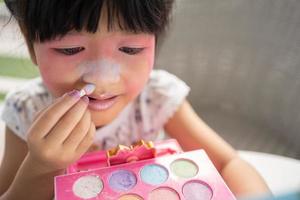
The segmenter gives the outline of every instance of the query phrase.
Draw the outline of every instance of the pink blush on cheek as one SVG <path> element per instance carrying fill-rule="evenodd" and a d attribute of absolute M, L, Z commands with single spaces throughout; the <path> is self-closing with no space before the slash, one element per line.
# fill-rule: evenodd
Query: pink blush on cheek
<path fill-rule="evenodd" d="M 147 64 L 150 68 L 151 69 L 153 68 L 155 55 L 155 48 L 154 46 L 149 48 L 152 48 L 148 51 L 147 51 L 145 55 Z"/>
<path fill-rule="evenodd" d="M 64 57 L 59 55 L 51 48 L 49 44 L 45 43 L 34 43 L 34 49 L 37 63 L 43 82 L 49 91 L 54 97 L 58 97 L 71 90 L 75 88 L 76 84 L 80 79 L 80 75 L 76 71 L 76 65 L 79 61 L 75 59 L 68 59 Z"/>
<path fill-rule="evenodd" d="M 155 54 L 155 49 L 153 46 L 150 51 L 146 54 L 147 56 L 149 65 L 153 65 Z"/>
<path fill-rule="evenodd" d="M 68 72 L 70 72 L 67 68 L 63 69 L 63 67 L 55 67 L 47 65 L 42 66 L 44 67 L 40 67 L 40 72 L 43 82 L 49 91 L 54 97 L 58 97 L 62 95 L 66 92 L 72 89 L 74 89 L 75 81 L 76 83 L 76 77 L 78 76 L 75 76 Z"/>
<path fill-rule="evenodd" d="M 127 92 L 132 96 L 137 96 L 141 91 L 144 87 L 148 80 L 150 76 L 150 74 L 152 70 L 152 66 L 148 65 L 148 63 L 144 61 L 142 62 L 137 63 L 133 64 L 136 66 L 132 67 L 127 66 L 127 69 L 125 73 L 123 74 L 125 79 L 125 87 Z"/>

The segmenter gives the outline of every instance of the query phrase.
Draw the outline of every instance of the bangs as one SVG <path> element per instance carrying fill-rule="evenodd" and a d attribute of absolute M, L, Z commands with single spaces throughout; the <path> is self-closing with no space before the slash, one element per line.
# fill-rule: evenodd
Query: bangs
<path fill-rule="evenodd" d="M 30 41 L 38 41 L 42 42 L 63 36 L 72 30 L 81 31 L 86 31 L 90 33 L 94 33 L 98 31 L 98 26 L 102 12 L 106 9 L 107 17 L 107 30 L 111 31 L 116 27 L 123 31 L 138 33 L 143 32 L 158 35 L 163 32 L 169 20 L 169 14 L 172 6 L 173 0 L 5 0 L 6 4 L 15 18 L 25 30 L 27 36 Z"/>

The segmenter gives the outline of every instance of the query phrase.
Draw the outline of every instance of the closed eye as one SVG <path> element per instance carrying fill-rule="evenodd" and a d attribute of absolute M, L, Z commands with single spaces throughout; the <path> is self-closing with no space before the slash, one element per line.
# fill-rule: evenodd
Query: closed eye
<path fill-rule="evenodd" d="M 55 48 L 54 50 L 58 52 L 59 53 L 69 56 L 75 55 L 76 54 L 84 50 L 84 48 L 82 47 L 75 47 L 73 48 Z"/>
<path fill-rule="evenodd" d="M 120 51 L 125 53 L 129 55 L 134 55 L 139 53 L 144 50 L 144 48 L 140 48 L 126 47 L 120 47 L 119 50 Z"/>

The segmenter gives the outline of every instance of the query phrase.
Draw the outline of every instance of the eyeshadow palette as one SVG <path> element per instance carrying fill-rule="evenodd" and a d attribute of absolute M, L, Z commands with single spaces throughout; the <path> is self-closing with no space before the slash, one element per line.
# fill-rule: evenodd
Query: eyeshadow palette
<path fill-rule="evenodd" d="M 183 153 L 175 140 L 169 140 L 153 144 L 141 142 L 141 144 L 129 147 L 120 146 L 112 150 L 95 152 L 99 154 L 95 160 L 95 153 L 86 155 L 73 165 L 68 168 L 67 174 L 55 177 L 55 199 L 60 200 L 95 199 L 102 200 L 166 200 L 234 200 L 235 198 L 204 151 L 205 150 L 197 150 Z"/>

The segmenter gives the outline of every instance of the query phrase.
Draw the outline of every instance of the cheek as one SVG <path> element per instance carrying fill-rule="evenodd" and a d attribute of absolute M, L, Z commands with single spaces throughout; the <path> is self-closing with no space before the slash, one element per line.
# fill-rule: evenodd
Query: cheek
<path fill-rule="evenodd" d="M 154 47 L 150 54 L 147 55 L 147 61 L 149 66 L 149 70 L 152 70 L 154 65 L 154 58 L 155 54 Z"/>
<path fill-rule="evenodd" d="M 139 62 L 134 68 L 133 66 L 129 72 L 128 70 L 126 75 L 125 82 L 126 80 L 125 84 L 127 89 L 127 92 L 131 94 L 131 96 L 137 96 L 141 91 L 147 82 L 151 73 L 152 65 L 147 65 L 150 63 L 146 62 Z"/>
<path fill-rule="evenodd" d="M 50 55 L 52 54 L 45 51 L 39 51 L 36 55 L 40 73 L 44 83 L 50 92 L 55 96 L 60 96 L 66 92 L 67 91 L 73 89 L 74 82 L 76 81 L 76 75 L 71 73 L 75 70 L 72 70 L 72 67 L 66 66 L 66 62 L 63 62 L 63 59 L 56 59 L 54 55 Z"/>
<path fill-rule="evenodd" d="M 147 82 L 149 78 L 151 72 L 153 68 L 154 60 L 154 47 L 153 50 L 146 52 L 144 56 L 139 59 L 132 61 L 131 63 L 127 63 L 127 65 L 125 75 L 126 87 L 128 92 L 135 96 L 137 96 L 141 91 Z"/>

